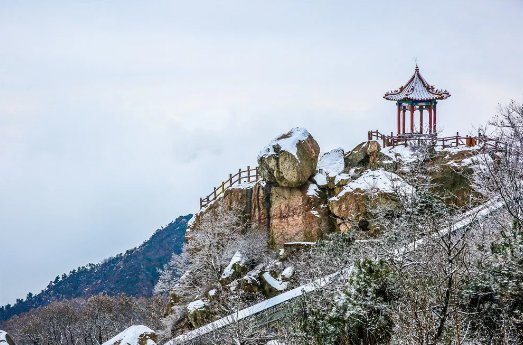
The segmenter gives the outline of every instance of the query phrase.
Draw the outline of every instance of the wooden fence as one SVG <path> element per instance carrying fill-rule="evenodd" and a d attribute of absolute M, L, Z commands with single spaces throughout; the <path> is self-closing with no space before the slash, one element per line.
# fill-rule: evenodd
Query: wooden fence
<path fill-rule="evenodd" d="M 239 169 L 234 175 L 229 173 L 229 178 L 221 183 L 218 187 L 214 187 L 213 192 L 206 196 L 207 197 L 200 198 L 200 209 L 205 207 L 215 200 L 220 196 L 223 195 L 226 190 L 236 185 L 247 182 L 255 182 L 259 180 L 260 176 L 258 167 L 253 167 L 247 166 L 246 170 Z"/>
<path fill-rule="evenodd" d="M 419 146 L 423 145 L 432 146 L 439 146 L 443 148 L 463 146 L 472 147 L 478 145 L 483 147 L 498 150 L 502 150 L 506 149 L 506 144 L 494 139 L 489 138 L 483 135 L 473 136 L 461 136 L 458 131 L 455 136 L 439 137 L 434 134 L 411 134 L 395 135 L 392 133 L 389 135 L 385 135 L 376 130 L 376 131 L 368 131 L 368 140 L 381 140 L 383 147 L 392 146 L 392 147 L 404 145 L 411 143 Z"/>

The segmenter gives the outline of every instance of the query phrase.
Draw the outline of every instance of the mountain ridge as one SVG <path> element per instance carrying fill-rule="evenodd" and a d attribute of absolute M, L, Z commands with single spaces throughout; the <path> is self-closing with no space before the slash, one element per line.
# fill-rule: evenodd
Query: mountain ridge
<path fill-rule="evenodd" d="M 96 264 L 90 263 L 56 277 L 38 294 L 28 293 L 25 299 L 17 299 L 15 305 L 0 306 L 0 321 L 4 321 L 14 316 L 48 304 L 53 301 L 92 296 L 99 294 L 115 295 L 124 294 L 137 297 L 150 296 L 159 275 L 159 271 L 170 259 L 174 253 L 178 254 L 182 251 L 187 224 L 193 215 L 189 214 L 177 218 L 164 227 L 157 229 L 148 239 L 138 246 L 103 260 Z"/>

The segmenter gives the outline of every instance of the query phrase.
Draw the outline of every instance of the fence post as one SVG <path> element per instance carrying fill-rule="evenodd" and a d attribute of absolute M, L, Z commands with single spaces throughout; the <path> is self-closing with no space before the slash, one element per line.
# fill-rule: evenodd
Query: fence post
<path fill-rule="evenodd" d="M 200 210 L 203 206 L 203 200 L 200 196 Z"/>
<path fill-rule="evenodd" d="M 213 196 L 214 194 L 214 199 L 216 199 L 217 198 L 216 189 L 217 191 L 216 187 L 214 187 Z"/>
<path fill-rule="evenodd" d="M 242 176 L 241 178 L 241 172 L 242 174 L 241 167 L 238 171 L 238 183 L 241 184 L 241 180 Z"/>
<path fill-rule="evenodd" d="M 445 148 L 445 138 L 442 138 L 442 147 Z"/>
<path fill-rule="evenodd" d="M 459 132 L 457 132 L 456 137 L 456 146 L 459 146 Z"/>
<path fill-rule="evenodd" d="M 222 193 L 223 194 L 225 190 L 225 183 L 222 181 L 221 187 Z"/>
<path fill-rule="evenodd" d="M 250 166 L 247 166 L 247 181 L 250 182 Z"/>
<path fill-rule="evenodd" d="M 229 186 L 232 186 L 232 174 L 229 174 Z"/>
<path fill-rule="evenodd" d="M 255 171 L 256 175 L 256 180 L 258 180 L 259 176 L 258 178 L 259 174 L 258 172 L 258 168 L 257 166 Z"/>

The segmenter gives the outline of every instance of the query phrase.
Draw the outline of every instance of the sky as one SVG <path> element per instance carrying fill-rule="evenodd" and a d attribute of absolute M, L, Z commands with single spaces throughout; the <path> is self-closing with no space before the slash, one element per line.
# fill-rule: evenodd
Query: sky
<path fill-rule="evenodd" d="M 473 133 L 495 113 L 498 106 L 512 99 L 523 101 L 523 2 L 519 0 L 491 1 L 330 1 L 251 0 L 247 1 L 104 1 L 100 0 L 52 1 L 1 1 L 0 11 L 0 305 L 42 290 L 54 277 L 91 262 L 95 263 L 140 244 L 158 228 L 179 216 L 198 211 L 199 199 L 240 167 L 255 165 L 258 152 L 275 136 L 297 126 L 306 127 L 325 152 L 338 147 L 348 150 L 365 139 L 369 129 L 391 132 L 395 127 L 395 105 L 381 98 L 385 92 L 399 87 L 412 76 L 416 61 L 423 76 L 438 88 L 448 89 L 452 96 L 438 104 L 438 123 L 445 133 Z"/>

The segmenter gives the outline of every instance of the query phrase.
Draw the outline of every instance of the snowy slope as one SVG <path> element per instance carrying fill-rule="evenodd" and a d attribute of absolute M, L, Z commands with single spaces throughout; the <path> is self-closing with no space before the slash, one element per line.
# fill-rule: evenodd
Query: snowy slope
<path fill-rule="evenodd" d="M 156 333 L 149 328 L 145 326 L 141 325 L 135 325 L 128 328 L 111 339 L 101 345 L 156 345 L 156 342 L 149 337 L 154 334 Z"/>

